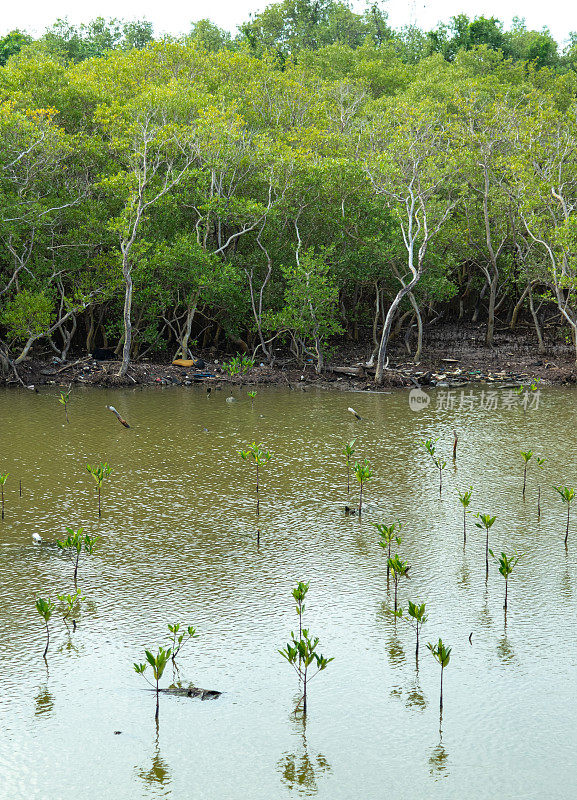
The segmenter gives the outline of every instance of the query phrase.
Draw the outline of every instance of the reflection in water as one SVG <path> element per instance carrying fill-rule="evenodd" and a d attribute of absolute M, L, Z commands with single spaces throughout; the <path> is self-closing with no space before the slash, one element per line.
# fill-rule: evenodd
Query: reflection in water
<path fill-rule="evenodd" d="M 327 760 L 321 753 L 310 754 L 306 736 L 306 716 L 300 715 L 291 715 L 291 720 L 296 727 L 300 731 L 301 743 L 298 751 L 294 753 L 285 753 L 278 762 L 277 766 L 280 773 L 282 782 L 289 790 L 296 790 L 305 795 L 314 795 L 318 790 L 318 778 L 327 772 L 332 772 L 331 767 Z"/>
<path fill-rule="evenodd" d="M 457 576 L 457 580 L 460 587 L 464 589 L 470 589 L 471 580 L 470 567 L 469 569 L 468 559 L 464 553 L 462 564 Z"/>
<path fill-rule="evenodd" d="M 36 716 L 51 716 L 54 708 L 54 697 L 50 692 L 47 685 L 43 687 L 40 687 L 35 699 L 35 710 L 34 712 Z"/>
<path fill-rule="evenodd" d="M 169 790 L 171 780 L 171 776 L 167 763 L 161 758 L 159 747 L 159 729 L 157 722 L 154 754 L 151 760 L 151 765 L 148 770 L 135 767 L 138 777 L 142 779 L 147 789 L 156 789 L 160 788 Z M 162 794 L 167 797 L 170 791 L 163 791 Z"/>
<path fill-rule="evenodd" d="M 480 611 L 479 615 L 479 619 L 481 624 L 486 627 L 492 627 L 493 621 L 490 611 L 489 606 L 489 589 L 488 582 L 486 579 L 485 583 L 485 587 L 483 595 L 483 605 Z"/>
<path fill-rule="evenodd" d="M 447 777 L 449 773 L 448 766 L 448 753 L 443 743 L 442 725 L 443 713 L 441 708 L 439 716 L 439 742 L 432 750 L 429 759 L 430 773 L 436 780 Z"/>
<path fill-rule="evenodd" d="M 424 711 L 427 707 L 428 703 L 420 686 L 417 679 L 415 685 L 408 690 L 405 704 L 407 708 L 411 708 L 420 711 Z"/>
<path fill-rule="evenodd" d="M 515 662 L 515 653 L 511 643 L 506 633 L 506 626 L 503 636 L 499 640 L 497 647 L 497 655 L 502 663 L 507 664 Z"/>
<path fill-rule="evenodd" d="M 429 758 L 430 771 L 430 775 L 436 779 L 439 779 L 447 777 L 449 773 L 448 766 L 448 752 L 443 744 L 442 735 L 438 744 L 433 749 Z"/>
<path fill-rule="evenodd" d="M 401 640 L 399 637 L 395 626 L 392 634 L 388 639 L 386 643 L 386 648 L 391 666 L 397 667 L 403 664 L 406 659 L 405 652 L 403 648 Z"/>

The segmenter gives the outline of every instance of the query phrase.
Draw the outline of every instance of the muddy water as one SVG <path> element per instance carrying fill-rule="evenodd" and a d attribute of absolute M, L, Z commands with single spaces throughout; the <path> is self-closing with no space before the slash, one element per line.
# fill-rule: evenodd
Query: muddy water
<path fill-rule="evenodd" d="M 577 510 L 567 553 L 563 546 L 565 511 L 551 484 L 577 484 L 575 442 L 576 393 L 559 390 L 541 391 L 539 408 L 525 411 L 516 404 L 484 409 L 480 389 L 462 409 L 439 407 L 438 393 L 419 414 L 410 410 L 407 392 L 379 395 L 259 390 L 253 409 L 244 391 L 227 403 L 227 392 L 172 389 L 138 391 L 74 391 L 67 425 L 55 391 L 0 393 L 0 472 L 11 472 L 6 485 L 6 517 L 0 528 L 0 798 L 46 800 L 139 798 L 272 800 L 305 795 L 334 800 L 397 798 L 569 798 L 577 792 L 574 739 L 577 722 Z M 404 525 L 400 554 L 411 564 L 410 579 L 400 584 L 399 599 L 426 602 L 429 613 L 422 644 L 440 637 L 454 648 L 444 679 L 445 709 L 439 725 L 439 668 L 424 646 L 416 669 L 413 630 L 390 616 L 385 564 L 372 523 L 400 517 Z M 195 625 L 199 636 L 181 655 L 182 678 L 224 694 L 213 702 L 162 696 L 158 731 L 154 722 L 154 698 L 131 665 L 143 659 L 143 649 L 163 644 L 168 621 Z M 43 662 L 44 630 L 33 605 L 36 597 L 72 590 L 72 563 L 53 548 L 32 544 L 34 531 L 52 543 L 73 525 L 102 537 L 94 555 L 81 558 L 79 584 L 89 601 L 72 636 L 54 616 L 47 668 Z M 297 580 L 311 581 L 305 612 L 306 625 L 320 638 L 321 653 L 336 659 L 310 684 L 307 725 L 291 714 L 299 695 L 296 677 L 277 652 L 297 623 L 290 591 Z M 503 612 L 504 582 L 493 563 L 485 583 L 484 538 L 471 517 L 465 551 L 457 489 L 474 486 L 472 509 L 498 515 L 491 533 L 492 547 L 525 554 L 510 579 L 508 619 Z M 356 436 L 358 457 L 367 457 L 374 469 L 363 519 L 343 516 L 347 480 L 340 448 Z M 260 552 L 255 548 L 254 477 L 236 450 L 259 439 L 274 453 L 263 473 Z M 437 437 L 447 463 L 441 500 L 435 471 L 415 443 L 428 436 Z M 103 518 L 98 520 L 95 489 L 84 465 L 106 459 L 115 470 L 103 490 Z M 547 458 L 544 470 L 529 469 L 527 500 L 521 501 L 522 468 L 519 450 L 531 448 Z M 452 428 L 461 433 L 456 469 L 451 460 Z M 104 407 L 114 405 L 133 427 L 126 431 Z M 537 480 L 542 484 L 542 518 L 536 516 Z M 364 417 L 359 423 L 346 410 L 350 404 Z"/>

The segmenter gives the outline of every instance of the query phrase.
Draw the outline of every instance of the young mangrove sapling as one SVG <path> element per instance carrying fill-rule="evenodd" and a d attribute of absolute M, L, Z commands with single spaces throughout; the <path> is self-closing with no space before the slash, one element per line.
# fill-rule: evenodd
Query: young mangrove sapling
<path fill-rule="evenodd" d="M 423 442 L 423 446 L 430 457 L 435 467 L 439 472 L 439 495 L 442 496 L 442 473 L 446 466 L 446 461 L 439 458 L 436 454 L 436 448 L 435 444 L 438 440 L 438 437 L 434 439 L 428 439 Z"/>
<path fill-rule="evenodd" d="M 533 455 L 533 451 L 529 450 L 530 451 L 520 451 L 524 463 L 523 482 L 522 496 L 525 500 L 526 484 L 527 470 L 530 462 Z"/>
<path fill-rule="evenodd" d="M 82 594 L 81 590 L 77 588 L 74 594 L 57 594 L 57 598 L 61 604 L 60 610 L 62 614 L 62 619 L 67 629 L 69 629 L 68 623 L 68 619 L 73 612 L 79 613 L 81 607 L 81 603 L 87 599 Z M 75 630 L 76 624 L 74 619 L 72 621 Z"/>
<path fill-rule="evenodd" d="M 507 556 L 503 551 L 499 557 L 495 556 L 492 550 L 490 550 L 490 555 L 498 561 L 498 567 L 500 574 L 505 578 L 505 590 L 504 609 L 507 610 L 508 602 L 508 581 L 509 577 L 521 556 L 515 553 L 511 556 Z"/>
<path fill-rule="evenodd" d="M 192 626 L 187 626 L 186 630 L 182 633 L 179 633 L 181 626 L 179 622 L 172 625 L 168 623 L 169 636 L 172 645 L 171 650 L 172 652 L 171 659 L 174 666 L 176 663 L 176 659 L 180 652 L 187 643 L 194 638 L 198 638 L 195 628 Z"/>
<path fill-rule="evenodd" d="M 323 671 L 334 658 L 326 658 L 316 651 L 319 642 L 319 638 L 312 639 L 307 629 L 303 629 L 301 637 L 297 639 L 291 631 L 292 643 L 287 643 L 286 648 L 278 651 L 293 667 L 303 684 L 303 695 L 295 708 L 296 714 L 302 702 L 303 706 L 303 714 L 307 714 L 307 691 L 308 683 L 322 671 Z M 317 670 L 309 676 L 309 669 L 311 665 Z"/>
<path fill-rule="evenodd" d="M 38 598 L 35 604 L 37 611 L 44 621 L 46 629 L 46 644 L 42 658 L 46 659 L 49 646 L 50 637 L 49 626 L 49 621 L 55 608 L 55 604 L 50 598 L 46 599 Z"/>
<path fill-rule="evenodd" d="M 10 473 L 2 474 L 0 472 L 0 483 L 1 505 L 1 519 L 4 520 L 5 516 L 5 506 L 4 487 L 8 477 Z"/>
<path fill-rule="evenodd" d="M 302 616 L 305 609 L 304 601 L 309 588 L 310 582 L 306 583 L 299 581 L 296 587 L 292 589 L 292 595 L 296 602 L 296 612 L 299 618 L 299 641 L 302 637 Z"/>
<path fill-rule="evenodd" d="M 488 563 L 489 549 L 489 531 L 492 526 L 496 520 L 496 516 L 491 517 L 490 515 L 477 513 L 475 516 L 481 521 L 474 524 L 480 529 L 484 529 L 486 533 L 486 576 L 488 579 L 489 569 Z"/>
<path fill-rule="evenodd" d="M 399 577 L 408 577 L 408 572 L 411 567 L 396 554 L 393 558 L 388 558 L 388 565 L 393 574 L 394 586 L 394 611 L 397 612 L 398 587 Z"/>
<path fill-rule="evenodd" d="M 69 423 L 69 420 L 67 408 L 70 398 L 71 392 L 70 387 L 67 392 L 60 392 L 59 403 L 64 406 L 65 415 L 67 423 Z"/>
<path fill-rule="evenodd" d="M 155 720 L 158 721 L 159 715 L 159 683 L 167 664 L 171 657 L 171 650 L 160 647 L 156 656 L 150 650 L 145 650 L 145 656 L 148 663 L 134 663 L 134 669 L 138 674 L 142 675 L 149 684 L 155 689 L 156 695 L 156 703 Z M 144 674 L 149 664 L 152 668 L 155 684 L 152 684 Z"/>
<path fill-rule="evenodd" d="M 441 668 L 440 697 L 440 707 L 441 713 L 443 708 L 443 677 L 444 669 L 449 663 L 452 648 L 444 645 L 441 638 L 439 638 L 438 643 L 434 645 L 430 642 L 426 645 L 431 652 L 436 661 L 440 664 Z"/>
<path fill-rule="evenodd" d="M 540 499 L 541 491 L 541 485 L 539 482 L 538 487 L 538 506 L 537 510 L 538 514 L 538 519 L 540 519 L 541 513 Z M 538 469 L 544 469 L 545 459 L 546 458 L 536 457 L 536 461 Z"/>
<path fill-rule="evenodd" d="M 575 489 L 564 486 L 554 486 L 555 491 L 557 491 L 563 503 L 567 504 L 567 517 L 565 538 L 564 541 L 565 547 L 567 547 L 569 530 L 570 514 L 570 507 L 575 495 Z"/>
<path fill-rule="evenodd" d="M 251 400 L 251 409 L 254 408 L 254 400 L 257 394 L 257 392 L 255 391 L 250 391 L 246 393 Z"/>
<path fill-rule="evenodd" d="M 386 551 L 387 559 L 387 580 L 389 579 L 390 571 L 389 562 L 391 558 L 391 546 L 394 540 L 399 546 L 401 542 L 401 537 L 397 533 L 398 530 L 399 534 L 402 528 L 402 523 L 398 520 L 389 526 L 381 523 L 373 523 L 379 534 L 380 538 L 378 544 Z"/>
<path fill-rule="evenodd" d="M 76 551 L 76 555 L 74 569 L 74 583 L 76 587 L 80 555 L 83 548 L 91 556 L 100 537 L 96 536 L 92 537 L 87 534 L 85 535 L 82 527 L 76 531 L 72 528 L 67 528 L 68 536 L 66 539 L 57 541 L 57 547 L 63 550 L 71 549 Z"/>
<path fill-rule="evenodd" d="M 362 513 L 362 505 L 363 491 L 364 485 L 374 476 L 366 458 L 361 462 L 355 463 L 354 469 L 357 480 L 360 486 L 359 507 L 358 512 L 360 517 Z"/>
<path fill-rule="evenodd" d="M 426 622 L 428 618 L 426 611 L 426 604 L 416 604 L 409 600 L 408 603 L 408 617 L 402 615 L 404 614 L 402 607 L 393 612 L 395 616 L 407 622 L 416 632 L 416 648 L 415 655 L 418 662 L 419 648 L 419 641 L 420 631 L 422 627 Z"/>
<path fill-rule="evenodd" d="M 105 479 L 109 476 L 112 471 L 112 469 L 108 463 L 104 462 L 98 465 L 94 465 L 87 464 L 86 467 L 87 471 L 91 474 L 97 485 L 98 491 L 98 507 L 99 517 L 101 517 L 101 489 Z"/>
<path fill-rule="evenodd" d="M 350 501 L 350 477 L 351 461 L 353 454 L 354 456 L 356 439 L 354 439 L 350 442 L 345 444 L 342 452 L 345 457 L 346 461 L 347 469 L 347 497 Z"/>
<path fill-rule="evenodd" d="M 256 468 L 256 505 L 257 527 L 257 547 L 260 543 L 260 467 L 264 466 L 271 458 L 271 453 L 263 449 L 260 444 L 252 443 L 247 449 L 238 451 L 242 459 L 246 461 L 252 460 Z"/>
<path fill-rule="evenodd" d="M 464 548 L 466 544 L 466 518 L 467 514 L 471 511 L 469 508 L 474 487 L 470 486 L 468 491 L 460 492 L 459 490 L 459 500 L 463 508 L 463 522 L 464 544 Z"/>

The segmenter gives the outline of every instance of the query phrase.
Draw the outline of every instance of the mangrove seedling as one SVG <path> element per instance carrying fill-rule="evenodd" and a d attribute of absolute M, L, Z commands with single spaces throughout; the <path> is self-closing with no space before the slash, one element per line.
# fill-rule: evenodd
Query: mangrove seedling
<path fill-rule="evenodd" d="M 440 700 L 440 707 L 441 713 L 443 708 L 443 677 L 444 669 L 449 663 L 452 648 L 444 645 L 440 637 L 436 645 L 429 642 L 427 646 L 435 659 L 441 666 Z"/>
<path fill-rule="evenodd" d="M 531 459 L 533 455 L 533 451 L 529 450 L 530 451 L 520 451 L 524 463 L 523 484 L 522 496 L 525 500 L 527 470 Z"/>
<path fill-rule="evenodd" d="M 563 503 L 567 504 L 567 517 L 565 538 L 564 541 L 565 547 L 567 547 L 569 530 L 570 514 L 570 507 L 575 495 L 575 489 L 564 486 L 554 486 L 555 491 L 557 491 Z"/>
<path fill-rule="evenodd" d="M 489 569 L 488 563 L 489 549 L 489 531 L 496 519 L 496 516 L 491 517 L 490 515 L 477 513 L 475 516 L 481 521 L 474 524 L 480 529 L 484 529 L 486 533 L 486 576 L 488 579 Z"/>
<path fill-rule="evenodd" d="M 60 392 L 59 403 L 64 406 L 65 415 L 67 423 L 69 423 L 68 413 L 67 408 L 70 398 L 71 392 L 70 387 L 67 392 Z"/>
<path fill-rule="evenodd" d="M 470 511 L 469 507 L 474 487 L 470 486 L 468 491 L 460 492 L 459 490 L 459 501 L 463 508 L 463 522 L 464 544 L 464 548 L 466 544 L 466 519 L 467 515 Z"/>
<path fill-rule="evenodd" d="M 446 466 L 446 461 L 439 458 L 436 454 L 436 447 L 435 445 L 439 438 L 428 439 L 423 442 L 423 446 L 430 457 L 435 467 L 439 472 L 439 495 L 442 496 L 442 473 Z"/>
<path fill-rule="evenodd" d="M 354 469 L 357 480 L 360 486 L 359 507 L 358 512 L 360 517 L 362 513 L 362 502 L 364 485 L 374 476 L 366 458 L 361 462 L 355 463 Z"/>
<path fill-rule="evenodd" d="M 520 556 L 516 553 L 511 556 L 507 556 L 503 551 L 499 557 L 495 556 L 492 550 L 490 550 L 490 555 L 498 561 L 498 567 L 500 574 L 505 578 L 505 590 L 504 609 L 507 610 L 508 600 L 508 581 L 509 577 L 520 558 Z"/>
<path fill-rule="evenodd" d="M 257 527 L 257 547 L 260 543 L 260 523 L 259 519 L 260 515 L 260 468 L 266 464 L 271 458 L 271 453 L 263 449 L 260 444 L 252 443 L 247 449 L 238 451 L 242 459 L 246 461 L 251 461 L 255 464 L 256 470 L 256 505 Z"/>
<path fill-rule="evenodd" d="M 0 472 L 0 483 L 1 505 L 1 519 L 4 520 L 5 514 L 5 507 L 4 486 L 10 473 L 2 474 Z"/>
<path fill-rule="evenodd" d="M 286 648 L 278 651 L 293 667 L 303 684 L 303 695 L 295 708 L 296 714 L 302 702 L 303 706 L 303 714 L 307 714 L 307 691 L 308 683 L 322 671 L 323 671 L 334 658 L 326 658 L 316 651 L 319 642 L 319 638 L 312 639 L 307 629 L 303 629 L 301 637 L 297 639 L 291 631 L 292 643 L 287 643 Z M 316 671 L 309 676 L 309 669 L 312 664 Z"/>
<path fill-rule="evenodd" d="M 299 618 L 299 641 L 302 637 L 302 618 L 305 608 L 304 601 L 310 585 L 310 581 L 306 583 L 299 581 L 296 587 L 292 589 L 292 595 L 296 602 L 296 612 Z"/>
<path fill-rule="evenodd" d="M 44 621 L 46 629 L 46 644 L 42 658 L 46 659 L 49 646 L 50 637 L 49 626 L 49 621 L 55 608 L 54 602 L 49 598 L 47 599 L 37 598 L 35 605 L 37 611 Z"/>
<path fill-rule="evenodd" d="M 354 439 L 350 442 L 345 444 L 342 452 L 345 457 L 346 461 L 347 469 L 347 497 L 350 501 L 350 475 L 351 461 L 353 454 L 354 456 L 356 439 Z"/>
<path fill-rule="evenodd" d="M 402 523 L 398 520 L 389 526 L 381 523 L 373 523 L 379 534 L 380 538 L 378 544 L 387 551 L 387 580 L 389 579 L 390 571 L 389 562 L 391 558 L 391 546 L 394 540 L 399 546 L 401 542 L 401 537 L 397 534 L 402 528 Z"/>
<path fill-rule="evenodd" d="M 67 629 L 68 629 L 68 619 L 75 610 L 78 614 L 80 610 L 81 604 L 86 598 L 82 594 L 81 590 L 77 588 L 74 594 L 68 594 L 56 595 L 61 604 L 62 619 Z M 72 621 L 75 630 L 76 624 L 74 618 Z"/>
<path fill-rule="evenodd" d="M 539 482 L 538 487 L 538 509 L 537 507 L 538 515 L 538 519 L 540 519 L 541 513 L 540 498 L 541 490 L 541 486 Z M 545 459 L 546 458 L 536 457 L 536 461 L 538 469 L 544 469 Z"/>
<path fill-rule="evenodd" d="M 97 485 L 98 491 L 98 507 L 99 517 L 101 517 L 101 489 L 105 479 L 109 476 L 112 471 L 112 469 L 108 463 L 104 462 L 97 465 L 93 465 L 87 464 L 86 467 L 87 471 L 91 474 Z"/>
<path fill-rule="evenodd" d="M 159 715 L 159 683 L 167 664 L 171 658 L 171 648 L 165 649 L 160 646 L 155 656 L 150 650 L 145 650 L 145 655 L 147 663 L 134 663 L 134 669 L 138 674 L 142 675 L 149 684 L 155 689 L 156 695 L 156 703 L 155 720 L 158 721 Z M 150 682 L 144 673 L 149 664 L 152 668 L 155 684 Z"/>
<path fill-rule="evenodd" d="M 409 600 L 408 603 L 408 617 L 402 615 L 404 614 L 402 607 L 393 612 L 395 616 L 407 622 L 416 632 L 416 648 L 415 655 L 418 662 L 419 648 L 419 637 L 421 628 L 426 622 L 428 618 L 426 611 L 426 604 L 416 604 Z"/>
<path fill-rule="evenodd" d="M 68 537 L 63 540 L 57 540 L 57 547 L 62 550 L 70 549 L 76 551 L 76 555 L 74 569 L 74 583 L 76 587 L 80 555 L 83 548 L 91 556 L 100 537 L 96 536 L 92 537 L 87 534 L 85 535 L 82 527 L 76 531 L 72 528 L 67 527 Z"/>
<path fill-rule="evenodd" d="M 257 392 L 255 391 L 250 391 L 246 393 L 251 400 L 251 408 L 255 407 L 254 406 L 254 400 L 257 394 Z"/>
<path fill-rule="evenodd" d="M 192 626 L 188 626 L 184 632 L 180 633 L 181 623 L 175 623 L 174 625 L 168 624 L 169 636 L 172 645 L 171 650 L 172 652 L 171 659 L 174 665 L 175 664 L 177 656 L 186 644 L 193 638 L 198 638 L 195 628 Z"/>
<path fill-rule="evenodd" d="M 393 573 L 394 587 L 394 612 L 397 613 L 398 583 L 400 577 L 408 577 L 408 572 L 411 567 L 396 554 L 393 558 L 388 558 L 388 566 Z"/>

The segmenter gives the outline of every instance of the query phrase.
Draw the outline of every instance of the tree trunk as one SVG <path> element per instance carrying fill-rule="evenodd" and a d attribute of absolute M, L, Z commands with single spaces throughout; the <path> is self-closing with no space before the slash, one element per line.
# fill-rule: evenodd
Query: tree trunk
<path fill-rule="evenodd" d="M 419 274 L 417 273 L 410 282 L 399 290 L 388 311 L 386 316 L 380 341 L 375 378 L 375 383 L 381 385 L 383 382 L 387 352 L 387 348 L 394 316 L 400 304 L 407 293 L 409 293 L 419 280 Z"/>
<path fill-rule="evenodd" d="M 130 357 L 132 341 L 132 324 L 131 313 L 132 307 L 133 285 L 131 273 L 131 269 L 128 257 L 128 253 L 125 253 L 123 260 L 123 273 L 125 284 L 125 296 L 123 313 L 124 335 L 124 341 L 121 366 L 117 376 L 124 377 L 127 373 L 130 362 Z"/>

